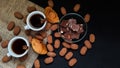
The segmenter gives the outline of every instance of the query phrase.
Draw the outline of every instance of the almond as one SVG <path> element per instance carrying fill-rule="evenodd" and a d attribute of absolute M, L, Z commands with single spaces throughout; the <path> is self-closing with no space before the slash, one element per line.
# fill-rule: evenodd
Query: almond
<path fill-rule="evenodd" d="M 11 60 L 12 58 L 13 57 L 9 57 L 6 55 L 2 58 L 2 62 L 6 63 L 7 62 Z"/>
<path fill-rule="evenodd" d="M 60 8 L 62 15 L 66 15 L 67 12 L 65 8 L 63 7 Z"/>
<path fill-rule="evenodd" d="M 69 44 L 66 42 L 62 42 L 62 45 L 67 48 L 70 48 L 70 44 Z"/>
<path fill-rule="evenodd" d="M 52 25 L 50 29 L 53 31 L 57 30 L 58 28 L 58 24 L 53 24 L 55 25 Z"/>
<path fill-rule="evenodd" d="M 48 35 L 47 39 L 48 43 L 52 44 L 50 43 L 54 42 L 52 40 L 52 36 L 50 35 Z"/>
<path fill-rule="evenodd" d="M 37 58 L 34 62 L 34 67 L 36 68 L 40 68 L 40 62 Z"/>
<path fill-rule="evenodd" d="M 65 59 L 68 60 L 71 58 L 72 58 L 73 54 L 72 52 L 68 52 L 65 56 Z"/>
<path fill-rule="evenodd" d="M 59 32 L 55 32 L 54 35 L 54 37 L 58 38 L 61 37 L 61 33 Z"/>
<path fill-rule="evenodd" d="M 23 62 L 27 59 L 28 55 L 27 53 L 25 56 L 19 58 L 19 61 Z"/>
<path fill-rule="evenodd" d="M 60 40 L 58 39 L 56 39 L 54 43 L 54 48 L 58 49 L 60 46 Z"/>
<path fill-rule="evenodd" d="M 44 59 L 44 63 L 49 64 L 53 62 L 54 61 L 53 57 L 48 57 Z"/>
<path fill-rule="evenodd" d="M 78 49 L 78 45 L 76 44 L 71 44 L 71 49 L 76 50 Z"/>
<path fill-rule="evenodd" d="M 72 58 L 68 63 L 69 66 L 72 67 L 77 63 L 77 59 L 76 58 Z"/>
<path fill-rule="evenodd" d="M 89 41 L 92 43 L 96 42 L 95 41 L 95 35 L 94 34 L 90 34 L 89 37 Z"/>
<path fill-rule="evenodd" d="M 48 51 L 47 56 L 54 57 L 56 56 L 56 53 L 54 52 L 49 52 Z"/>
<path fill-rule="evenodd" d="M 84 17 L 84 20 L 87 24 L 90 20 L 90 14 L 87 13 Z"/>
<path fill-rule="evenodd" d="M 83 46 L 80 50 L 80 54 L 83 55 L 85 55 L 87 51 L 87 47 L 85 46 Z"/>
<path fill-rule="evenodd" d="M 2 48 L 6 48 L 8 46 L 9 40 L 4 40 L 1 44 Z"/>
<path fill-rule="evenodd" d="M 10 32 L 15 26 L 15 22 L 11 21 L 10 21 L 7 27 L 7 28 Z"/>
<path fill-rule="evenodd" d="M 48 0 L 48 5 L 53 8 L 54 4 L 53 0 Z"/>
<path fill-rule="evenodd" d="M 47 44 L 47 47 L 48 51 L 51 51 L 49 52 L 54 51 L 54 49 L 52 45 L 51 44 Z"/>
<path fill-rule="evenodd" d="M 15 17 L 19 19 L 23 19 L 23 15 L 19 12 L 15 12 L 14 15 Z"/>
<path fill-rule="evenodd" d="M 16 34 L 16 36 L 20 33 L 21 29 L 19 26 L 15 26 L 14 31 L 13 32 L 15 36 Z"/>
<path fill-rule="evenodd" d="M 26 68 L 25 65 L 21 64 L 19 64 L 15 67 L 18 68 Z"/>
<path fill-rule="evenodd" d="M 75 4 L 74 8 L 72 9 L 76 12 L 78 12 L 80 8 L 80 4 Z"/>
<path fill-rule="evenodd" d="M 92 45 L 89 40 L 85 40 L 84 43 L 87 48 L 90 49 L 92 48 Z"/>
<path fill-rule="evenodd" d="M 67 48 L 62 48 L 59 53 L 60 56 L 64 56 L 67 52 Z"/>
<path fill-rule="evenodd" d="M 29 6 L 28 5 L 27 10 L 29 13 L 35 11 L 36 11 L 36 7 L 34 6 Z"/>

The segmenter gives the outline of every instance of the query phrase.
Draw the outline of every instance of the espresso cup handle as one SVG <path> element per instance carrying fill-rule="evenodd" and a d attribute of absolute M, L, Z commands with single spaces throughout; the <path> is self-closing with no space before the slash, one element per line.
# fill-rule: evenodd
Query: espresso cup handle
<path fill-rule="evenodd" d="M 7 56 L 10 57 L 11 56 L 10 53 L 7 53 Z"/>
<path fill-rule="evenodd" d="M 26 30 L 30 29 L 28 25 L 24 26 L 25 29 Z"/>

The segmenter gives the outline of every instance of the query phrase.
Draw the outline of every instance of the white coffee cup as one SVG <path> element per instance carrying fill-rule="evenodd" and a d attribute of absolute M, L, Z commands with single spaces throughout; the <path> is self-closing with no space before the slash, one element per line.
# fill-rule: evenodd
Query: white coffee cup
<path fill-rule="evenodd" d="M 45 25 L 46 27 L 47 21 L 45 21 L 43 25 L 44 26 L 42 26 L 38 28 L 33 27 L 31 23 L 30 22 L 31 17 L 36 14 L 41 14 L 39 15 L 43 16 L 44 20 L 46 17 L 43 12 L 39 11 L 35 11 L 31 12 L 27 17 L 27 21 L 26 19 L 27 24 L 28 25 L 24 26 L 25 30 L 31 29 L 31 30 L 35 31 L 39 31 L 43 29 L 44 29 Z"/>
<path fill-rule="evenodd" d="M 14 37 L 9 41 L 8 46 L 8 51 L 7 56 L 10 57 L 10 56 L 18 58 L 23 56 L 27 54 L 29 50 L 30 46 L 28 41 L 26 41 L 28 40 L 23 37 L 17 36 L 15 37 Z M 17 40 L 20 39 L 24 41 L 25 41 L 26 45 L 27 45 L 28 49 L 24 50 L 26 51 L 20 54 L 18 54 L 14 52 L 12 46 L 13 46 L 13 42 L 14 44 L 16 40 Z"/>

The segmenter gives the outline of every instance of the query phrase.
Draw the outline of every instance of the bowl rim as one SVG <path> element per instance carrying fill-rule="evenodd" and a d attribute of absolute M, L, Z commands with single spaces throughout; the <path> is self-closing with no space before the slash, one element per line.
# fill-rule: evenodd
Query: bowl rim
<path fill-rule="evenodd" d="M 61 22 L 64 18 L 65 17 L 69 15 L 75 15 L 79 16 L 82 20 L 86 27 L 84 28 L 86 29 L 85 32 L 81 38 L 77 40 L 73 41 L 70 41 L 62 37 L 61 38 L 67 42 L 70 43 L 75 43 L 79 42 L 84 39 L 86 35 L 88 30 L 87 29 L 88 28 L 87 23 L 86 24 L 83 17 L 81 17 L 83 16 L 77 13 L 67 13 L 67 14 L 61 17 L 59 23 L 59 29 L 60 28 L 60 25 Z M 60 29 L 57 30 L 59 31 L 57 32 L 60 32 Z"/>

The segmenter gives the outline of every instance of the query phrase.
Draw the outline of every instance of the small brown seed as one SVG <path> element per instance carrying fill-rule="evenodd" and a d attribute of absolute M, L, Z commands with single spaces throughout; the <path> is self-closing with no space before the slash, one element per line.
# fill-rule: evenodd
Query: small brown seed
<path fill-rule="evenodd" d="M 30 44 L 31 44 L 33 36 L 32 38 L 32 36 L 28 36 L 28 40 Z"/>
<path fill-rule="evenodd" d="M 34 62 L 34 67 L 36 68 L 40 68 L 40 62 L 37 58 Z"/>
<path fill-rule="evenodd" d="M 80 8 L 80 4 L 76 4 L 73 9 L 75 12 L 78 12 Z"/>
<path fill-rule="evenodd" d="M 27 59 L 28 55 L 27 53 L 25 56 L 19 58 L 19 61 L 23 62 Z"/>
<path fill-rule="evenodd" d="M 0 35 L 0 43 L 2 41 L 2 37 Z"/>
<path fill-rule="evenodd" d="M 83 46 L 80 50 L 80 54 L 83 55 L 85 55 L 87 51 L 87 47 L 85 46 Z"/>
<path fill-rule="evenodd" d="M 71 49 L 76 50 L 78 49 L 78 45 L 76 44 L 71 44 Z"/>
<path fill-rule="evenodd" d="M 67 12 L 65 8 L 63 7 L 60 8 L 62 14 L 65 15 L 66 15 Z"/>
<path fill-rule="evenodd" d="M 47 39 L 48 43 L 52 44 L 50 43 L 54 42 L 52 40 L 52 36 L 50 35 L 48 35 Z"/>
<path fill-rule="evenodd" d="M 66 54 L 67 50 L 67 48 L 62 48 L 59 53 L 60 56 L 64 56 Z"/>
<path fill-rule="evenodd" d="M 53 31 L 57 30 L 58 28 L 58 24 L 53 24 L 55 25 L 52 25 L 50 29 Z"/>
<path fill-rule="evenodd" d="M 11 21 L 10 21 L 7 27 L 7 28 L 10 32 L 15 26 L 15 22 Z"/>
<path fill-rule="evenodd" d="M 72 58 L 68 63 L 68 65 L 72 67 L 77 63 L 77 59 L 76 58 Z"/>
<path fill-rule="evenodd" d="M 90 34 L 89 37 L 89 41 L 92 43 L 96 42 L 95 41 L 95 35 L 94 34 Z"/>
<path fill-rule="evenodd" d="M 51 51 L 49 52 L 54 51 L 54 49 L 52 45 L 51 44 L 47 44 L 47 47 L 48 51 Z"/>
<path fill-rule="evenodd" d="M 40 34 L 43 38 L 47 37 L 47 35 L 46 31 L 41 31 Z"/>
<path fill-rule="evenodd" d="M 73 54 L 72 52 L 68 52 L 65 56 L 65 59 L 68 60 L 71 58 L 72 58 Z"/>
<path fill-rule="evenodd" d="M 47 55 L 51 57 L 55 57 L 56 55 L 56 53 L 54 52 L 48 52 Z"/>
<path fill-rule="evenodd" d="M 54 61 L 53 57 L 48 57 L 44 59 L 44 63 L 49 64 L 53 62 Z"/>
<path fill-rule="evenodd" d="M 70 48 L 70 45 L 68 43 L 64 42 L 62 42 L 62 45 L 67 48 Z"/>
<path fill-rule="evenodd" d="M 87 24 L 90 20 L 90 14 L 87 13 L 84 17 L 84 20 Z"/>
<path fill-rule="evenodd" d="M 40 35 L 36 35 L 35 37 L 40 40 L 41 40 L 45 39 Z"/>
<path fill-rule="evenodd" d="M 25 33 L 28 37 L 30 35 L 31 31 L 32 30 L 25 30 Z"/>
<path fill-rule="evenodd" d="M 53 0 L 48 0 L 48 5 L 53 8 L 54 4 Z"/>
<path fill-rule="evenodd" d="M 19 19 L 23 19 L 23 15 L 19 12 L 15 12 L 14 15 L 15 17 Z"/>
<path fill-rule="evenodd" d="M 25 65 L 21 64 L 19 64 L 15 67 L 18 68 L 26 68 Z"/>
<path fill-rule="evenodd" d="M 6 48 L 8 46 L 9 40 L 4 40 L 1 44 L 2 48 Z"/>
<path fill-rule="evenodd" d="M 92 48 L 92 45 L 89 40 L 85 40 L 84 43 L 87 48 L 90 49 Z"/>
<path fill-rule="evenodd" d="M 48 22 L 47 23 L 45 29 L 45 30 L 49 30 L 51 28 L 52 24 Z"/>
<path fill-rule="evenodd" d="M 19 26 L 15 26 L 14 31 L 13 32 L 15 36 L 16 34 L 16 36 L 20 33 L 21 29 Z"/>
<path fill-rule="evenodd" d="M 36 7 L 34 6 L 29 6 L 28 5 L 27 10 L 29 13 L 35 11 L 36 11 Z"/>
<path fill-rule="evenodd" d="M 59 32 L 55 32 L 54 34 L 54 38 L 55 37 L 59 38 L 61 35 L 61 33 Z"/>
<path fill-rule="evenodd" d="M 58 39 L 56 39 L 54 43 L 54 48 L 58 49 L 60 46 L 60 40 Z"/>
<path fill-rule="evenodd" d="M 6 55 L 2 58 L 2 62 L 6 63 L 7 62 L 11 60 L 12 58 L 13 57 L 9 57 Z"/>

